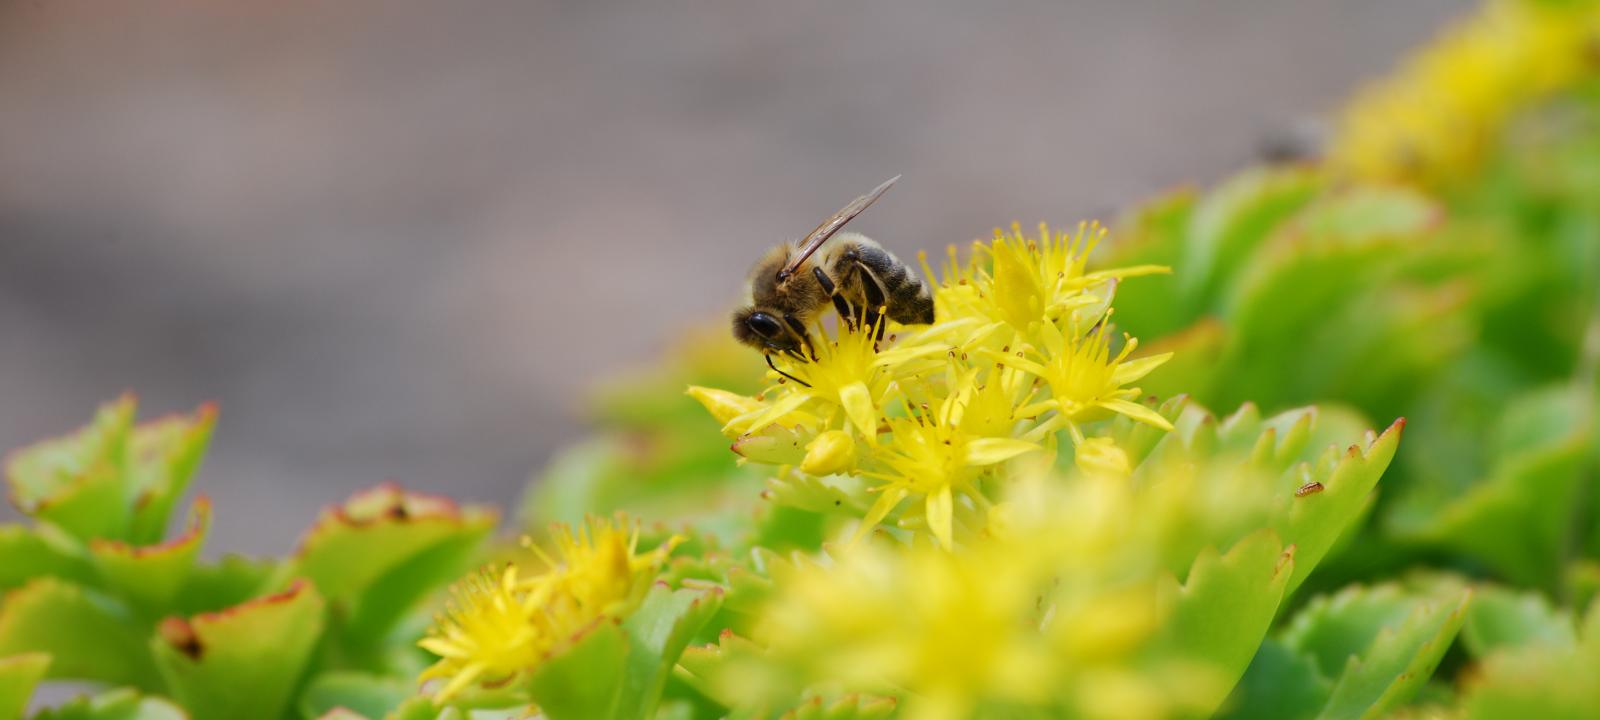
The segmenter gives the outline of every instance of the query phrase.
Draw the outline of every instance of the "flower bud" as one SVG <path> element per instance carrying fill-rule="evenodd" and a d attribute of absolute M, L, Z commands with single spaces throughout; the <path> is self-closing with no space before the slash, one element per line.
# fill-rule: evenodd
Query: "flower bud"
<path fill-rule="evenodd" d="M 842 430 L 830 430 L 819 435 L 808 444 L 806 454 L 800 466 L 801 471 L 814 476 L 820 476 L 841 473 L 853 468 L 855 461 L 855 443 L 853 438 Z"/>

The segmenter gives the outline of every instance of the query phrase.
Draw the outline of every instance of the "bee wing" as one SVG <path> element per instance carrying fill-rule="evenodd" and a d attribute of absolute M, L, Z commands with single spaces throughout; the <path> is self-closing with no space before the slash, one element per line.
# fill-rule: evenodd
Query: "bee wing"
<path fill-rule="evenodd" d="M 890 188 L 902 176 L 898 175 L 884 182 L 867 194 L 857 198 L 826 220 L 801 241 L 800 249 L 794 257 L 779 273 L 779 279 L 786 278 L 798 270 L 804 262 L 847 223 L 870 206 Z"/>

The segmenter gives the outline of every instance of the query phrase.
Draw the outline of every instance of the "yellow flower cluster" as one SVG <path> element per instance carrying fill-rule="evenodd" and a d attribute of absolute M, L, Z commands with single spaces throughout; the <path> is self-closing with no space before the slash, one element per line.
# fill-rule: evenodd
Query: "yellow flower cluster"
<path fill-rule="evenodd" d="M 1143 659 L 1172 610 L 1172 592 L 1164 590 L 1151 535 L 1159 521 L 1141 517 L 1143 498 L 1126 478 L 1099 465 L 1066 481 L 1030 472 L 997 508 L 995 531 L 951 553 L 926 543 L 909 547 L 869 542 L 835 558 L 833 563 L 802 562 L 774 569 L 778 584 L 754 637 L 786 671 L 803 680 L 837 682 L 849 688 L 903 697 L 905 717 L 915 720 L 951 720 L 973 716 L 979 708 L 1056 706 L 1073 718 L 1157 718 L 1178 715 L 1218 691 L 1202 667 Z"/>
<path fill-rule="evenodd" d="M 445 684 L 434 694 L 438 703 L 450 700 L 471 686 L 498 687 L 538 668 L 541 662 L 567 649 L 603 621 L 623 619 L 638 606 L 671 548 L 671 542 L 644 554 L 637 553 L 638 532 L 621 514 L 613 519 L 592 518 L 575 534 L 563 524 L 554 528 L 554 556 L 530 544 L 542 567 L 538 573 L 524 578 L 516 564 L 510 564 L 498 575 L 487 568 L 452 587 L 453 601 L 418 645 L 441 658 L 419 676 L 422 681 L 445 679 Z"/>
<path fill-rule="evenodd" d="M 1134 358 L 1137 341 L 1113 334 L 1110 300 L 1119 279 L 1167 271 L 1154 265 L 1095 272 L 1087 271 L 1088 256 L 1107 233 L 1097 224 L 1082 224 L 1072 233 L 1054 232 L 1041 224 L 1038 237 L 1028 237 L 1016 225 L 987 243 L 975 242 L 967 262 L 959 262 L 953 246 L 949 269 L 937 277 L 923 260 L 924 273 L 941 279 L 934 293 L 937 323 L 919 328 L 889 327 L 885 342 L 875 342 L 872 333 L 816 327 L 820 337 L 814 362 L 786 361 L 779 367 L 805 384 L 790 383 L 772 372 L 773 384 L 755 398 L 697 386 L 689 391 L 722 423 L 735 451 L 749 461 L 788 466 L 787 470 L 857 488 L 871 495 L 855 537 L 890 523 L 914 535 L 926 534 L 947 550 L 985 533 L 1005 464 L 1027 454 L 1054 455 L 1060 430 L 1078 447 L 1092 441 L 1084 425 L 1119 414 L 1168 430 L 1166 419 L 1139 403 L 1140 389 L 1130 386 L 1169 358 L 1168 354 Z"/>
<path fill-rule="evenodd" d="M 1446 185 L 1452 177 L 1473 172 L 1517 110 L 1600 72 L 1600 4 L 1589 0 L 1558 2 L 1531 0 L 1492 0 L 1478 13 L 1446 31 L 1440 38 L 1408 60 L 1398 72 L 1361 92 L 1346 110 L 1329 156 L 1329 163 L 1344 174 L 1361 179 L 1409 181 L 1428 186 Z"/>

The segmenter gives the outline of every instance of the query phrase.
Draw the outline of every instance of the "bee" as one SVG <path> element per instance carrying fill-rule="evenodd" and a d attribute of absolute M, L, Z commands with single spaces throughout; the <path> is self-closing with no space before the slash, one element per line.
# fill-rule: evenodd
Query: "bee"
<path fill-rule="evenodd" d="M 831 303 L 847 330 L 874 332 L 880 340 L 884 331 L 883 316 L 903 324 L 928 324 L 934 322 L 934 305 L 929 287 L 907 266 L 881 245 L 858 233 L 839 233 L 842 227 L 881 197 L 901 177 L 897 175 L 845 206 L 797 243 L 784 243 L 772 249 L 754 266 L 749 277 L 749 304 L 734 313 L 732 327 L 736 340 L 762 351 L 769 366 L 781 375 L 803 385 L 807 384 L 774 366 L 772 356 L 777 353 L 804 363 L 816 357 L 808 331 L 809 324 Z"/>

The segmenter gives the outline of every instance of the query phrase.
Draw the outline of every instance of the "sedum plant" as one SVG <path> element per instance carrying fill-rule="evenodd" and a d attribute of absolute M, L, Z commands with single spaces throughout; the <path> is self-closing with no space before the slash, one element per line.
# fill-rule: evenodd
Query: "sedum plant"
<path fill-rule="evenodd" d="M 858 333 L 834 316 L 817 321 L 814 362 L 778 361 L 776 373 L 719 331 L 691 331 L 652 371 L 606 383 L 593 400 L 596 433 L 557 458 L 527 491 L 513 537 L 491 542 L 496 512 L 383 484 L 324 511 L 282 559 L 204 555 L 214 509 L 200 494 L 172 530 L 216 419 L 213 408 L 137 424 L 131 396 L 105 405 L 86 429 L 15 452 L 5 463 L 10 498 L 28 519 L 0 531 L 0 718 L 156 720 L 171 718 L 613 719 L 1594 717 L 1600 714 L 1600 507 L 1600 428 L 1600 4 L 1589 0 L 1491 0 L 1348 104 L 1321 160 L 1249 169 L 1208 191 L 1182 190 L 1133 207 L 1114 227 L 1008 229 L 921 269 L 933 286 L 937 322 Z M 35 692 L 63 680 L 91 690 L 60 703 Z"/>
<path fill-rule="evenodd" d="M 429 595 L 473 565 L 496 522 L 496 513 L 384 484 L 325 511 L 288 557 L 266 561 L 229 556 L 211 562 L 200 555 L 212 521 L 211 503 L 202 495 L 194 498 L 181 532 L 163 538 L 169 519 L 202 459 L 217 414 L 213 407 L 136 424 L 134 398 L 126 396 L 101 408 L 91 424 L 75 433 L 19 450 L 7 458 L 5 470 L 11 499 L 31 522 L 0 527 L 0 718 L 21 718 L 36 683 L 58 679 L 92 683 L 116 689 L 39 712 L 35 717 L 67 719 L 276 718 L 321 715 L 318 698 L 331 686 L 352 687 L 373 696 L 410 694 L 409 683 L 396 681 L 422 669 L 427 657 L 414 648 L 416 612 Z"/>
<path fill-rule="evenodd" d="M 514 561 L 503 577 L 465 582 L 454 607 L 422 643 L 441 652 L 435 699 L 453 707 L 536 708 L 549 717 L 988 716 L 1178 717 L 1207 715 L 1224 706 L 1282 608 L 1364 511 L 1400 440 L 1402 422 L 1376 435 L 1348 415 L 1301 408 L 1265 418 L 1250 404 L 1220 419 L 1182 396 L 1155 405 L 1135 384 L 1169 360 L 1163 353 L 1135 359 L 1138 341 L 1114 331 L 1113 291 L 1165 268 L 1085 269 L 1105 230 L 1086 224 L 1072 233 L 1000 233 L 945 270 L 934 294 L 939 322 L 922 328 L 891 328 L 881 343 L 871 333 L 818 327 L 817 360 L 779 367 L 804 385 L 770 372 L 767 386 L 753 396 L 701 385 L 688 388 L 746 466 L 767 466 L 765 490 L 718 533 L 655 530 L 649 553 L 618 552 L 615 571 L 650 566 L 665 613 L 646 600 L 615 605 L 615 615 L 585 601 L 560 578 L 590 572 L 588 560 L 567 555 Z M 1413 695 L 1460 625 L 1382 647 L 1383 664 L 1367 669 L 1353 701 L 1398 706 Z M 473 655 L 460 638 L 496 622 L 509 606 L 522 621 L 486 635 L 518 646 Z M 547 633 L 544 618 L 574 604 L 591 608 L 576 634 Z M 455 655 L 513 660 L 489 674 L 455 661 Z M 670 642 L 650 644 L 641 628 L 657 627 Z M 576 679 L 608 678 L 597 695 Z M 563 481 L 606 483 L 605 475 L 563 477 Z M 1471 592 L 1456 587 L 1451 598 L 1463 606 Z M 539 655 L 551 636 L 565 648 Z"/>

